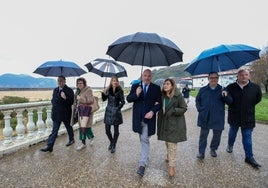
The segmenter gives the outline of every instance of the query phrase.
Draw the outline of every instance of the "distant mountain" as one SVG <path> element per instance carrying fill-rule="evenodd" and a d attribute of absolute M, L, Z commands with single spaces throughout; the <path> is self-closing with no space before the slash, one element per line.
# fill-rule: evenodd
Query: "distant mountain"
<path fill-rule="evenodd" d="M 154 75 L 153 78 L 154 79 L 153 81 L 158 79 L 165 78 L 163 79 L 171 77 L 179 78 L 191 76 L 190 75 L 188 72 L 184 71 L 185 67 L 189 64 L 180 64 L 176 66 L 167 67 L 159 69 L 156 70 L 156 69 L 152 71 L 153 75 Z"/>
<path fill-rule="evenodd" d="M 0 75 L 0 88 L 53 88 L 57 86 L 57 83 L 55 79 L 49 78 L 35 78 L 31 76 L 23 74 L 19 74 L 19 75 L 7 73 L 7 74 Z"/>

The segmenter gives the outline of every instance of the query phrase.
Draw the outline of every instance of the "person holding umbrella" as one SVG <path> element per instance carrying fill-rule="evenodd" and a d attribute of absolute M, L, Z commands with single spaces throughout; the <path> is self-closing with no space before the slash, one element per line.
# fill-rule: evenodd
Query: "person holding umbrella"
<path fill-rule="evenodd" d="M 120 85 L 119 86 L 119 81 L 117 77 L 115 76 L 111 78 L 110 83 L 108 87 L 102 91 L 102 100 L 104 101 L 108 100 L 108 102 L 106 108 L 104 117 L 105 129 L 106 134 L 110 142 L 108 149 L 113 154 L 116 150 L 116 146 L 119 135 L 119 125 L 123 123 L 123 120 L 121 110 L 125 103 L 124 92 Z M 111 130 L 111 126 L 113 125 L 114 127 L 114 133 L 112 136 Z"/>
<path fill-rule="evenodd" d="M 208 85 L 201 88 L 198 93 L 196 97 L 196 107 L 198 111 L 198 119 L 197 124 L 200 128 L 199 145 L 199 153 L 196 157 L 201 160 L 205 158 L 205 152 L 207 144 L 207 139 L 210 129 L 214 130 L 213 131 L 213 136 L 210 145 L 210 153 L 212 157 L 217 157 L 216 151 L 220 143 L 221 138 L 222 130 L 224 130 L 225 114 L 225 103 L 229 103 L 232 102 L 232 99 L 225 89 L 224 91 L 222 87 L 218 84 L 219 76 L 217 72 L 211 72 L 208 76 L 208 81 L 209 81 Z"/>
<path fill-rule="evenodd" d="M 90 144 L 94 143 L 93 142 L 94 135 L 91 127 L 93 123 L 93 115 L 91 112 L 92 108 L 91 105 L 93 104 L 94 98 L 92 89 L 88 86 L 86 81 L 85 78 L 81 77 L 77 79 L 76 83 L 77 87 L 77 91 L 75 96 L 75 100 L 77 100 L 78 114 L 79 134 L 79 138 L 82 142 L 81 145 L 76 148 L 77 150 L 81 150 L 85 148 L 86 146 L 86 138 L 90 139 Z"/>
<path fill-rule="evenodd" d="M 154 135 L 156 130 L 156 113 L 162 108 L 161 91 L 160 86 L 157 85 L 151 82 L 152 78 L 152 74 L 151 70 L 147 69 L 142 72 L 142 82 L 132 85 L 131 90 L 127 98 L 127 102 L 133 102 L 133 111 L 132 124 L 132 128 L 134 132 L 139 134 L 140 141 L 141 145 L 141 151 L 139 163 L 139 167 L 137 173 L 142 177 L 145 172 L 145 168 L 148 164 L 148 160 L 150 143 L 150 136 Z"/>
<path fill-rule="evenodd" d="M 63 122 L 67 130 L 68 135 L 69 137 L 69 141 L 66 145 L 66 146 L 70 146 L 71 145 L 75 142 L 73 129 L 70 123 L 72 112 L 72 107 L 74 100 L 74 93 L 72 89 L 66 85 L 66 80 L 64 76 L 59 76 L 57 80 L 58 84 L 58 88 L 57 86 L 53 91 L 52 100 L 51 99 L 52 107 L 52 115 L 53 125 L 52 132 L 49 136 L 47 141 L 47 145 L 45 148 L 41 149 L 41 151 L 46 152 L 52 152 L 53 150 L 54 144 L 58 134 L 58 131 L 62 122 Z"/>

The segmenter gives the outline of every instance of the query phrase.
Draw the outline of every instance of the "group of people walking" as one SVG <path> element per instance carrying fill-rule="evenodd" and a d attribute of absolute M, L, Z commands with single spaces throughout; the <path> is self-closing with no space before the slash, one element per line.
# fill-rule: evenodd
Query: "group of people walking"
<path fill-rule="evenodd" d="M 211 72 L 208 76 L 208 85 L 201 88 L 198 93 L 196 99 L 196 107 L 198 111 L 198 117 L 197 124 L 200 128 L 199 145 L 197 158 L 202 161 L 205 157 L 205 153 L 207 145 L 207 138 L 210 130 L 213 130 L 213 136 L 210 145 L 210 153 L 212 157 L 217 157 L 217 150 L 220 144 L 221 136 L 225 122 L 225 104 L 229 105 L 228 112 L 228 122 L 230 125 L 228 136 L 228 145 L 226 151 L 232 153 L 234 144 L 239 127 L 241 128 L 242 140 L 245 152 L 245 162 L 256 168 L 262 166 L 256 162 L 253 156 L 252 145 L 252 133 L 255 126 L 255 105 L 261 101 L 262 93 L 259 86 L 250 81 L 250 75 L 248 70 L 240 69 L 238 73 L 236 82 L 231 84 L 224 88 L 218 84 L 219 76 L 217 72 Z M 177 148 L 177 143 L 182 142 L 187 140 L 187 132 L 185 116 L 188 100 L 186 100 L 181 91 L 177 88 L 174 80 L 169 78 L 164 81 L 162 88 L 151 82 L 152 78 L 152 74 L 151 70 L 147 69 L 142 72 L 140 83 L 133 84 L 129 93 L 126 98 L 127 102 L 133 103 L 132 130 L 136 133 L 138 133 L 141 146 L 139 162 L 137 172 L 141 177 L 144 176 L 148 162 L 150 147 L 150 137 L 157 133 L 158 140 L 165 141 L 166 149 L 166 155 L 165 160 L 168 164 L 168 173 L 171 178 L 175 175 L 175 168 Z M 75 94 L 72 89 L 65 84 L 65 78 L 61 76 L 58 79 L 58 87 L 54 89 L 52 100 L 52 111 L 53 129 L 47 141 L 47 146 L 41 151 L 48 152 L 52 152 L 53 148 L 61 122 L 63 122 L 67 130 L 69 137 L 69 141 L 65 146 L 70 146 L 75 142 L 73 131 L 71 124 L 71 120 L 73 103 L 77 104 L 78 110 L 79 138 L 82 143 L 76 150 L 80 150 L 86 147 L 86 137 L 92 142 L 94 135 L 92 131 L 93 114 L 91 108 L 94 98 L 92 90 L 86 83 L 84 78 L 77 78 L 77 90 Z M 121 110 L 125 103 L 124 92 L 120 85 L 117 77 L 112 77 L 109 86 L 102 91 L 101 97 L 104 102 L 108 99 L 104 117 L 105 131 L 109 142 L 108 149 L 111 153 L 115 153 L 117 141 L 119 136 L 119 126 L 123 121 Z M 111 129 L 113 125 L 113 134 Z"/>

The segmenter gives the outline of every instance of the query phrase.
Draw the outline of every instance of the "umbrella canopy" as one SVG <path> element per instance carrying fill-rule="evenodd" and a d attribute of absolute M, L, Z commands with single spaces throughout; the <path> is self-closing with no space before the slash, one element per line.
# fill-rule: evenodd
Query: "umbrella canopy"
<path fill-rule="evenodd" d="M 112 76 L 121 77 L 127 77 L 127 73 L 124 67 L 113 60 L 105 59 L 97 58 L 99 59 L 95 59 L 91 64 L 91 62 L 85 65 L 90 73 L 91 72 L 92 72 L 102 77 L 105 77 L 105 81 L 104 86 L 106 85 L 106 81 L 107 77 L 114 77 Z"/>
<path fill-rule="evenodd" d="M 115 76 L 120 77 L 127 77 L 127 73 L 124 67 L 113 60 L 105 59 L 97 58 L 99 59 L 95 59 L 91 64 L 91 62 L 85 65 L 90 73 L 91 72 L 92 72 L 102 77 L 111 77 Z"/>
<path fill-rule="evenodd" d="M 156 84 L 160 86 L 161 88 L 164 82 L 166 80 L 161 78 L 159 79 L 157 79 L 153 82 Z"/>
<path fill-rule="evenodd" d="M 132 84 L 130 85 L 136 84 L 141 82 L 141 80 L 137 79 L 139 80 L 132 80 L 130 84 Z"/>
<path fill-rule="evenodd" d="M 235 44 L 231 45 L 220 45 L 216 47 L 209 49 L 205 50 L 196 58 L 184 69 L 192 75 L 207 74 L 211 72 L 218 72 L 236 69 L 248 63 L 257 59 L 259 59 L 259 55 L 260 49 L 259 49 L 249 46 L 242 44 Z"/>
<path fill-rule="evenodd" d="M 48 61 L 39 66 L 33 73 L 36 73 L 47 77 L 51 76 L 52 77 L 64 76 L 66 77 L 79 76 L 86 73 L 86 72 L 75 63 L 74 62 L 66 61 L 58 60 L 60 61 Z"/>
<path fill-rule="evenodd" d="M 188 80 L 181 80 L 180 79 L 179 84 L 184 84 L 187 85 L 185 84 L 189 85 L 193 85 L 192 81 Z"/>
<path fill-rule="evenodd" d="M 183 52 L 170 40 L 166 38 L 162 37 L 155 33 L 149 33 L 137 32 L 137 33 L 130 35 L 125 36 L 120 38 L 111 44 L 108 48 L 106 53 L 112 57 L 117 61 L 124 62 L 131 65 L 138 65 L 150 67 L 161 66 L 169 66 L 174 63 L 182 61 Z"/>

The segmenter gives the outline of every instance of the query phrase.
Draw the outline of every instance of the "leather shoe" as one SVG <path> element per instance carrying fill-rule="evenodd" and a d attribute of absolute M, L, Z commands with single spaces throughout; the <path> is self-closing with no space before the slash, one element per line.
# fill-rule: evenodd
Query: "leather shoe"
<path fill-rule="evenodd" d="M 145 171 L 145 167 L 144 166 L 140 166 L 138 170 L 137 169 L 137 174 L 139 174 L 142 178 L 144 175 Z"/>
<path fill-rule="evenodd" d="M 200 154 L 200 152 L 197 156 L 197 157 L 199 160 L 203 160 L 205 157 L 205 155 L 204 154 Z"/>
<path fill-rule="evenodd" d="M 261 167 L 261 165 L 257 163 L 253 157 L 250 158 L 246 157 L 245 160 L 245 162 L 249 164 L 253 167 L 256 168 Z"/>
<path fill-rule="evenodd" d="M 211 150 L 210 153 L 212 157 L 217 157 L 217 154 L 215 150 Z"/>
<path fill-rule="evenodd" d="M 229 146 L 229 144 L 226 149 L 226 150 L 228 153 L 232 153 L 233 151 L 233 146 Z"/>
<path fill-rule="evenodd" d="M 75 142 L 76 141 L 73 140 L 69 141 L 66 145 L 67 147 L 75 143 Z"/>
<path fill-rule="evenodd" d="M 46 146 L 48 147 L 46 147 L 40 150 L 43 152 L 49 152 L 47 151 L 52 152 L 53 150 L 53 148 Z"/>

